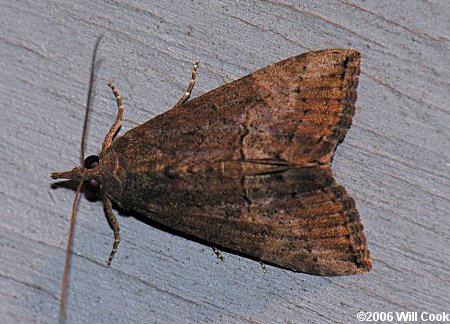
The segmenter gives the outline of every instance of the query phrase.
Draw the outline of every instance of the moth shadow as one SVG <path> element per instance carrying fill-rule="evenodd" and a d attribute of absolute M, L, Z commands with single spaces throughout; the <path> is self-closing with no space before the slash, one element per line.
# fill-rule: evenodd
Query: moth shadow
<path fill-rule="evenodd" d="M 51 189 L 54 190 L 61 188 L 68 189 L 75 191 L 76 191 L 79 184 L 79 182 L 72 180 L 66 180 L 57 182 L 51 184 Z M 98 196 L 98 195 L 87 190 L 82 185 L 80 192 L 88 201 L 93 202 L 101 201 L 101 197 Z"/>

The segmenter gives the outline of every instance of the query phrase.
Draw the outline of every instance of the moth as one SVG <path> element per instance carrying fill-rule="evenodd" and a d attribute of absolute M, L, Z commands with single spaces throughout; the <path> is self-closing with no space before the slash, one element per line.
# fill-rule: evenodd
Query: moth
<path fill-rule="evenodd" d="M 198 63 L 195 64 L 187 91 L 172 109 L 127 132 L 117 139 L 112 140 L 121 125 L 123 110 L 121 98 L 113 84 L 109 84 L 116 98 L 118 107 L 117 119 L 106 136 L 99 155 L 87 157 L 83 164 L 70 171 L 52 173 L 52 179 L 66 178 L 80 182 L 76 197 L 82 185 L 102 198 L 115 238 L 108 264 L 110 264 L 120 241 L 119 224 L 112 210 L 112 201 L 125 210 L 133 210 L 154 221 L 207 242 L 212 246 L 225 248 L 262 261 L 295 271 L 324 276 L 360 274 L 370 271 L 371 261 L 358 211 L 353 200 L 342 186 L 336 183 L 331 167 L 332 158 L 337 144 L 344 139 L 355 112 L 356 91 L 360 69 L 360 54 L 355 50 L 334 48 L 305 53 L 268 66 L 242 78 L 188 101 L 195 82 Z"/>

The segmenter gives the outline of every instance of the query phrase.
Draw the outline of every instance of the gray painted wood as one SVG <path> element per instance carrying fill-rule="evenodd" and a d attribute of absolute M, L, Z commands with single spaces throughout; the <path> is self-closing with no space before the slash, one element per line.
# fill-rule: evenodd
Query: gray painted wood
<path fill-rule="evenodd" d="M 333 278 L 316 277 L 268 266 L 265 274 L 257 262 L 224 252 L 225 262 L 218 261 L 209 247 L 154 228 L 126 215 L 119 216 L 123 240 L 111 269 L 105 266 L 113 238 L 104 216 L 101 203 L 81 199 L 78 211 L 69 288 L 68 311 L 69 323 L 106 322 L 214 323 L 355 322 L 358 311 L 407 311 L 448 312 L 450 243 L 449 237 L 450 183 L 449 95 L 450 85 L 450 5 L 448 1 L 295 1 L 136 1 L 124 0 L 102 1 L 0 1 L 0 94 L 1 98 L 0 231 L 0 323 L 47 323 L 56 321 L 73 189 L 51 189 L 50 172 L 66 170 L 77 164 L 91 56 L 96 37 L 106 35 L 100 47 L 88 142 L 88 154 L 96 153 L 115 116 L 117 106 L 105 82 L 113 79 L 125 100 L 125 131 L 171 108 L 183 92 L 189 80 L 192 64 L 198 57 L 201 61 L 194 97 L 271 63 L 309 50 L 333 47 L 349 47 L 361 51 L 363 59 L 357 111 L 352 129 L 338 149 L 333 162 L 338 179 L 355 198 L 363 221 L 374 264 L 368 275 Z"/>

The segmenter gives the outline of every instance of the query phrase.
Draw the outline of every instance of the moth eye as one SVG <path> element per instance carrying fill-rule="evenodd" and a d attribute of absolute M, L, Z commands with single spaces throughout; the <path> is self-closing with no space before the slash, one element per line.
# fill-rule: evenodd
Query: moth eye
<path fill-rule="evenodd" d="M 84 180 L 83 184 L 87 190 L 94 193 L 98 193 L 100 190 L 100 185 L 99 181 L 95 178 L 89 178 L 85 180 Z"/>
<path fill-rule="evenodd" d="M 99 157 L 95 155 L 90 155 L 92 156 L 88 156 L 84 161 L 84 165 L 86 169 L 92 169 L 96 167 L 99 163 Z"/>

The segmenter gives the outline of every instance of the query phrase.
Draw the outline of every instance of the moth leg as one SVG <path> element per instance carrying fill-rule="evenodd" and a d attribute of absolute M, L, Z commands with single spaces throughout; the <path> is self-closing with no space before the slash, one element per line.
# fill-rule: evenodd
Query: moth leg
<path fill-rule="evenodd" d="M 265 264 L 264 265 L 263 261 L 259 261 L 261 268 L 264 274 L 267 270 Z"/>
<path fill-rule="evenodd" d="M 102 147 L 102 152 L 109 148 L 111 145 L 114 137 L 116 133 L 121 126 L 122 119 L 123 113 L 123 107 L 120 95 L 115 87 L 112 82 L 109 82 L 108 85 L 112 90 L 117 102 L 118 107 L 118 111 L 117 115 L 116 120 L 105 137 Z"/>
<path fill-rule="evenodd" d="M 197 70 L 199 63 L 199 61 L 196 61 L 193 67 L 191 80 L 185 93 L 180 99 L 177 103 L 176 106 L 181 105 L 188 100 L 190 96 L 192 91 L 195 84 L 195 80 L 197 75 Z"/>
<path fill-rule="evenodd" d="M 224 261 L 224 258 L 221 254 L 219 250 L 215 247 L 213 247 L 213 251 L 215 254 L 217 258 L 218 258 L 222 261 Z"/>
<path fill-rule="evenodd" d="M 114 234 L 114 240 L 113 247 L 110 254 L 107 265 L 110 266 L 115 254 L 116 254 L 121 238 L 119 232 L 119 224 L 112 210 L 112 204 L 110 199 L 105 196 L 104 198 L 103 196 L 104 208 L 109 222 L 113 228 Z"/>

